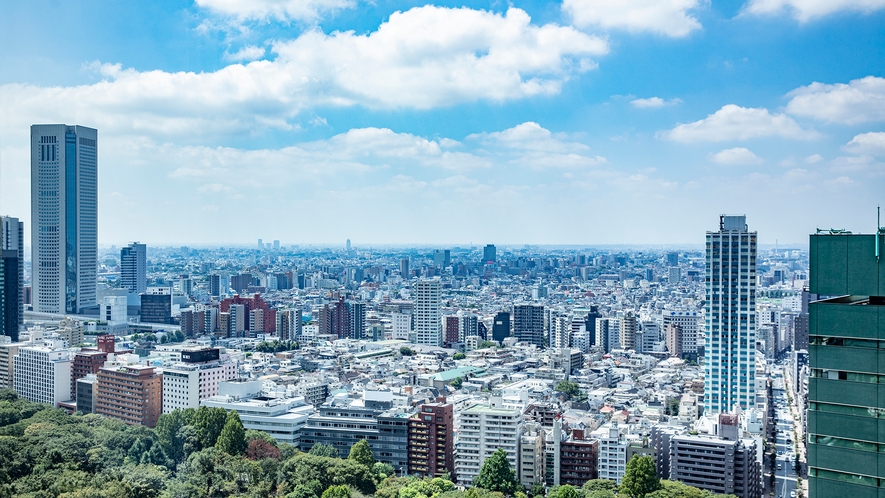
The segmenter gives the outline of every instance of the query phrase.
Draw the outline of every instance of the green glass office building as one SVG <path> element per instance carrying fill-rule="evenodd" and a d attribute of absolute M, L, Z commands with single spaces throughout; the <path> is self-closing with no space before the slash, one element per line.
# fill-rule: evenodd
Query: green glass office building
<path fill-rule="evenodd" d="M 818 300 L 810 304 L 809 382 L 807 424 L 807 439 L 810 498 L 841 497 L 862 498 L 885 497 L 885 253 L 885 236 L 819 233 L 810 237 L 810 293 L 818 295 Z"/>

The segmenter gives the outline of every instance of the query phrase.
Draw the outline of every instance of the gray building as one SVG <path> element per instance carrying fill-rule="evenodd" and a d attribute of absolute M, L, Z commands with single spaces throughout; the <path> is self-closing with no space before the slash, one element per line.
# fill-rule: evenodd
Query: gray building
<path fill-rule="evenodd" d="M 0 310 L 0 335 L 6 335 L 12 338 L 13 343 L 18 340 L 18 333 L 23 323 L 24 309 L 24 246 L 23 242 L 24 234 L 24 225 L 16 218 L 4 216 L 0 216 L 0 250 L 3 260 L 0 268 Z"/>
<path fill-rule="evenodd" d="M 146 245 L 135 242 L 122 248 L 120 256 L 121 276 L 121 280 L 122 286 L 132 293 L 140 294 L 146 292 Z"/>
<path fill-rule="evenodd" d="M 68 126 L 63 124 L 31 125 L 31 232 L 33 305 L 36 312 L 81 314 L 86 309 L 96 307 L 97 253 L 97 130 L 81 126 Z"/>
<path fill-rule="evenodd" d="M 677 481 L 718 494 L 732 494 L 740 498 L 760 498 L 762 494 L 761 469 L 756 457 L 757 450 L 754 442 L 745 440 L 741 441 L 734 441 L 705 436 L 677 435 L 671 437 L 669 453 L 670 465 L 669 479 Z"/>
<path fill-rule="evenodd" d="M 78 411 L 84 414 L 88 414 L 95 413 L 95 409 L 97 390 L 97 376 L 94 374 L 90 374 L 83 378 L 77 379 L 76 384 L 76 406 Z"/>
<path fill-rule="evenodd" d="M 544 306 L 539 304 L 519 304 L 513 306 L 513 336 L 517 337 L 520 342 L 525 342 L 534 344 L 540 346 L 544 346 L 545 331 L 544 330 Z"/>

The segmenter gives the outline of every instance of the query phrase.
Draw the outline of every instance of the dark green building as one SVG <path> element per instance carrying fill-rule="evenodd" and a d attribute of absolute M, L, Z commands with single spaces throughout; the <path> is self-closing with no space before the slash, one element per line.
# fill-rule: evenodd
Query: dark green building
<path fill-rule="evenodd" d="M 885 237 L 871 235 L 821 234 L 810 236 L 810 291 L 821 299 L 809 305 L 809 359 L 810 371 L 807 414 L 809 483 L 810 498 L 840 497 L 862 498 L 885 497 L 885 253 Z"/>

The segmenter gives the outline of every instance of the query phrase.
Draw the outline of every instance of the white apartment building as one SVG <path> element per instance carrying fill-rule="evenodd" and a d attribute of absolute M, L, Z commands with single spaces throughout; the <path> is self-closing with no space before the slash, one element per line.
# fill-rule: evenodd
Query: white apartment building
<path fill-rule="evenodd" d="M 299 448 L 301 429 L 306 426 L 309 416 L 315 412 L 314 406 L 306 403 L 304 397 L 282 398 L 274 398 L 260 395 L 261 381 L 232 381 L 224 383 L 221 390 L 222 394 L 203 400 L 200 405 L 221 408 L 230 411 L 237 411 L 245 429 L 250 429 L 263 431 L 279 442 L 285 442 Z"/>
<path fill-rule="evenodd" d="M 416 343 L 437 346 L 442 345 L 441 296 L 441 282 L 438 278 L 430 280 L 418 280 L 415 285 L 415 319 Z"/>
<path fill-rule="evenodd" d="M 512 468 L 519 469 L 519 449 L 523 423 L 521 411 L 517 409 L 504 409 L 501 395 L 492 396 L 489 406 L 477 405 L 462 410 L 458 419 L 458 438 L 456 442 L 455 472 L 458 482 L 463 485 L 469 485 L 479 473 L 482 463 L 498 449 L 503 449 Z"/>
<path fill-rule="evenodd" d="M 226 354 L 220 354 L 218 349 L 212 348 L 202 350 L 182 351 L 182 361 L 163 368 L 162 388 L 163 408 L 163 413 L 171 413 L 174 409 L 198 408 L 202 400 L 217 395 L 220 383 L 228 380 L 235 379 L 237 375 L 237 364 Z"/>
<path fill-rule="evenodd" d="M 392 339 L 396 339 L 409 340 L 411 329 L 411 315 L 403 313 L 391 313 Z"/>
<path fill-rule="evenodd" d="M 662 327 L 665 331 L 670 324 L 674 324 L 681 327 L 681 344 L 683 353 L 695 354 L 699 345 L 702 345 L 703 337 L 701 334 L 703 321 L 703 314 L 695 310 L 679 309 L 666 309 L 662 311 Z"/>
<path fill-rule="evenodd" d="M 42 345 L 20 346 L 14 357 L 13 386 L 19 396 L 34 402 L 45 403 L 57 406 L 59 402 L 70 400 L 72 396 L 72 383 L 71 379 L 72 355 L 70 351 L 64 348 L 63 340 L 45 340 Z"/>
<path fill-rule="evenodd" d="M 545 443 L 544 436 L 545 433 L 540 424 L 532 424 L 532 426 L 526 426 L 520 441 L 520 461 L 517 476 L 520 482 L 524 487 L 529 488 L 536 482 L 544 482 L 546 459 L 544 448 Z"/>
<path fill-rule="evenodd" d="M 591 437 L 599 440 L 598 467 L 598 477 L 601 479 L 607 479 L 615 481 L 620 485 L 626 469 L 626 451 L 628 443 L 625 432 L 621 430 L 615 422 L 609 422 L 591 433 Z"/>

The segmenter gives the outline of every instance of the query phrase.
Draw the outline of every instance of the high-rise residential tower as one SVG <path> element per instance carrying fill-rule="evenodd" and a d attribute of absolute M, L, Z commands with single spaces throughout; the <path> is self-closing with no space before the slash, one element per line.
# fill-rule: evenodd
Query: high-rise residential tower
<path fill-rule="evenodd" d="M 139 294 L 144 293 L 147 287 L 146 282 L 146 245 L 135 242 L 127 246 L 122 248 L 120 256 L 121 276 L 121 282 L 123 287 L 134 293 Z"/>
<path fill-rule="evenodd" d="M 540 346 L 544 346 L 544 306 L 539 304 L 518 304 L 513 306 L 513 335 L 518 338 L 519 342 L 531 343 Z"/>
<path fill-rule="evenodd" d="M 706 233 L 706 284 L 705 383 L 704 398 L 705 414 L 727 413 L 739 405 L 743 409 L 753 408 L 755 397 L 755 346 L 756 342 L 755 307 L 757 234 L 748 230 L 745 216 L 721 215 L 719 231 Z"/>
<path fill-rule="evenodd" d="M 415 321 L 416 343 L 438 346 L 442 344 L 441 301 L 441 283 L 439 279 L 425 280 L 416 281 L 415 288 Z"/>
<path fill-rule="evenodd" d="M 807 442 L 809 498 L 880 496 L 885 478 L 885 455 L 883 451 L 885 415 L 885 348 L 885 261 L 882 256 L 885 231 L 880 229 L 876 235 L 844 234 L 820 234 L 810 236 L 810 295 L 820 299 L 809 304 L 809 364 L 807 424 Z"/>
<path fill-rule="evenodd" d="M 97 130 L 81 126 L 52 125 L 32 125 L 31 131 L 32 277 L 34 310 L 39 312 L 62 313 L 80 313 L 85 309 L 96 305 L 97 253 Z"/>
<path fill-rule="evenodd" d="M 23 284 L 24 280 L 24 266 L 23 223 L 16 218 L 2 216 L 0 220 L 0 335 L 5 335 L 11 337 L 13 342 L 18 341 L 18 332 L 23 322 L 24 300 Z"/>

